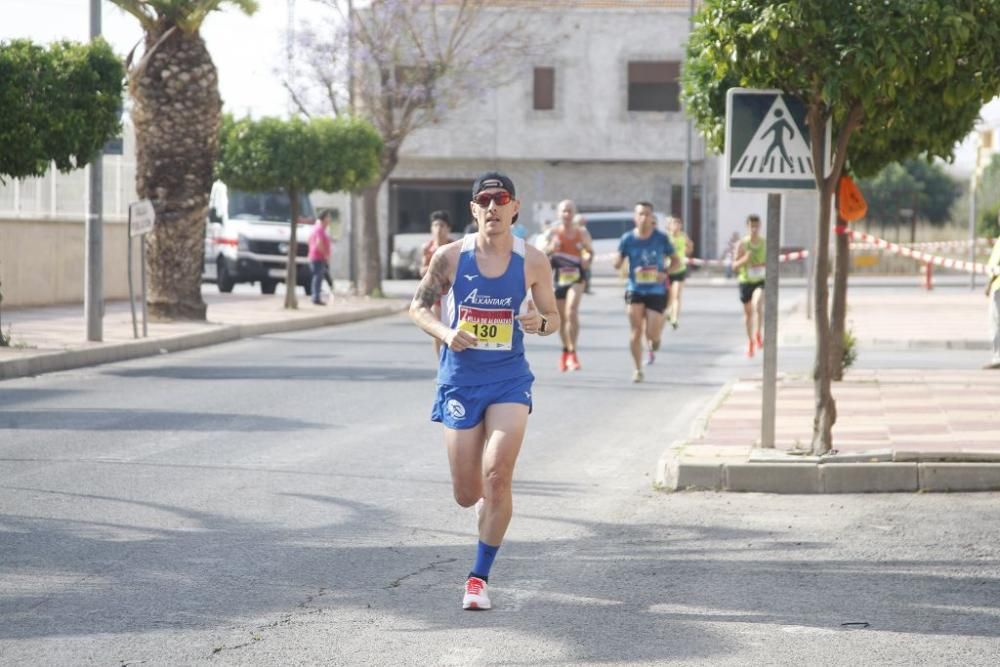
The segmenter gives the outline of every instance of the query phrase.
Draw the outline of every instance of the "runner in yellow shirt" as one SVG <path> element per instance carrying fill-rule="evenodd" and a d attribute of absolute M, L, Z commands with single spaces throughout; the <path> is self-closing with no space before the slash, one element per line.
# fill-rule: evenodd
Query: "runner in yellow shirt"
<path fill-rule="evenodd" d="M 687 255 L 694 253 L 694 243 L 684 230 L 684 223 L 679 217 L 671 216 L 666 219 L 667 234 L 675 250 L 678 260 L 678 269 L 674 272 L 669 274 L 669 301 L 667 309 L 667 317 L 664 321 L 664 327 L 668 320 L 674 330 L 678 328 L 683 286 L 687 273 Z"/>
<path fill-rule="evenodd" d="M 766 240 L 760 235 L 761 221 L 759 216 L 752 214 L 747 218 L 748 235 L 740 241 L 732 268 L 736 271 L 740 292 L 740 300 L 743 305 L 746 331 L 748 339 L 747 357 L 753 357 L 755 348 L 762 349 L 763 345 L 762 333 L 763 319 L 766 254 Z"/>

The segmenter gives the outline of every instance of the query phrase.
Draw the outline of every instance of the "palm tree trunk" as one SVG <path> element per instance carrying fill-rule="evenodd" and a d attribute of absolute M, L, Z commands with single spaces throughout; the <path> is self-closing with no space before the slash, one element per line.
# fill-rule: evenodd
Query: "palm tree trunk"
<path fill-rule="evenodd" d="M 156 211 L 156 225 L 146 240 L 149 269 L 148 313 L 155 319 L 205 320 L 206 306 L 201 295 L 205 227 L 214 165 L 216 159 L 221 108 L 216 69 L 200 35 L 174 30 L 156 48 L 143 68 L 131 74 L 130 91 L 134 101 L 132 116 L 136 131 L 137 150 L 136 187 L 139 197 L 151 199 Z M 145 37 L 146 48 L 151 49 L 172 26 L 162 19 Z"/>

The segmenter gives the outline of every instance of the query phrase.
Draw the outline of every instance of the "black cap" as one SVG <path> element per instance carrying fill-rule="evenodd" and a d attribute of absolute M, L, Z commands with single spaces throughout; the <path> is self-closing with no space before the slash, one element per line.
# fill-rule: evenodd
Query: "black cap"
<path fill-rule="evenodd" d="M 472 195 L 474 197 L 480 192 L 487 189 L 501 188 L 509 192 L 512 197 L 516 197 L 515 187 L 512 180 L 506 175 L 500 172 L 494 171 L 488 171 L 479 176 L 473 184 Z"/>

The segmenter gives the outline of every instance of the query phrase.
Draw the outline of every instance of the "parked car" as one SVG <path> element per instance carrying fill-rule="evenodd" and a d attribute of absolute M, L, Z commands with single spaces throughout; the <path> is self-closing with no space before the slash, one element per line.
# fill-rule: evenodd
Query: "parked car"
<path fill-rule="evenodd" d="M 289 196 L 283 192 L 246 192 L 228 189 L 224 183 L 217 181 L 213 185 L 210 197 L 209 221 L 206 227 L 203 281 L 216 283 L 221 292 L 230 293 L 236 283 L 259 283 L 262 294 L 273 294 L 278 283 L 284 282 L 286 276 L 291 214 Z M 308 233 L 315 217 L 313 207 L 307 195 L 301 195 L 299 203 L 300 222 L 297 232 L 297 269 L 296 282 L 303 287 L 308 295 L 311 289 L 308 255 Z"/>

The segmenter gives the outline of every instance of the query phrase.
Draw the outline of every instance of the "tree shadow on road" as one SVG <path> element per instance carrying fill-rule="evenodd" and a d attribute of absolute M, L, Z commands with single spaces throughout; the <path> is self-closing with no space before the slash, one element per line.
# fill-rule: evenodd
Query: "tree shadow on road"
<path fill-rule="evenodd" d="M 525 648 L 508 647 L 508 662 L 530 664 L 540 645 L 558 662 L 667 662 L 730 656 L 744 647 L 708 624 L 728 623 L 815 627 L 840 632 L 844 622 L 866 621 L 874 630 L 929 635 L 999 637 L 997 579 L 970 571 L 968 562 L 914 558 L 882 561 L 822 559 L 826 543 L 785 541 L 766 531 L 723 526 L 662 523 L 624 524 L 536 515 L 515 519 L 551 522 L 548 539 L 507 541 L 492 575 L 494 612 L 465 614 L 459 608 L 461 585 L 472 557 L 472 521 L 467 543 L 445 527 L 409 527 L 395 509 L 330 495 L 298 480 L 293 486 L 277 487 L 257 500 L 282 509 L 263 521 L 179 505 L 138 499 L 24 489 L 19 491 L 90 504 L 103 511 L 99 520 L 0 515 L 0 558 L 5 594 L 0 600 L 0 640 L 212 629 L 253 633 L 266 643 L 269 632 L 297 627 L 332 649 L 351 640 L 378 643 L 388 636 L 422 643 L 435 634 L 489 630 L 526 641 Z M 338 612 L 365 613 L 382 619 L 370 629 L 337 623 Z M 535 482 L 536 488 L 573 493 L 581 490 Z M 997 561 L 975 561 L 978 569 L 996 571 Z M 928 613 L 936 605 L 955 605 L 960 611 Z"/>

